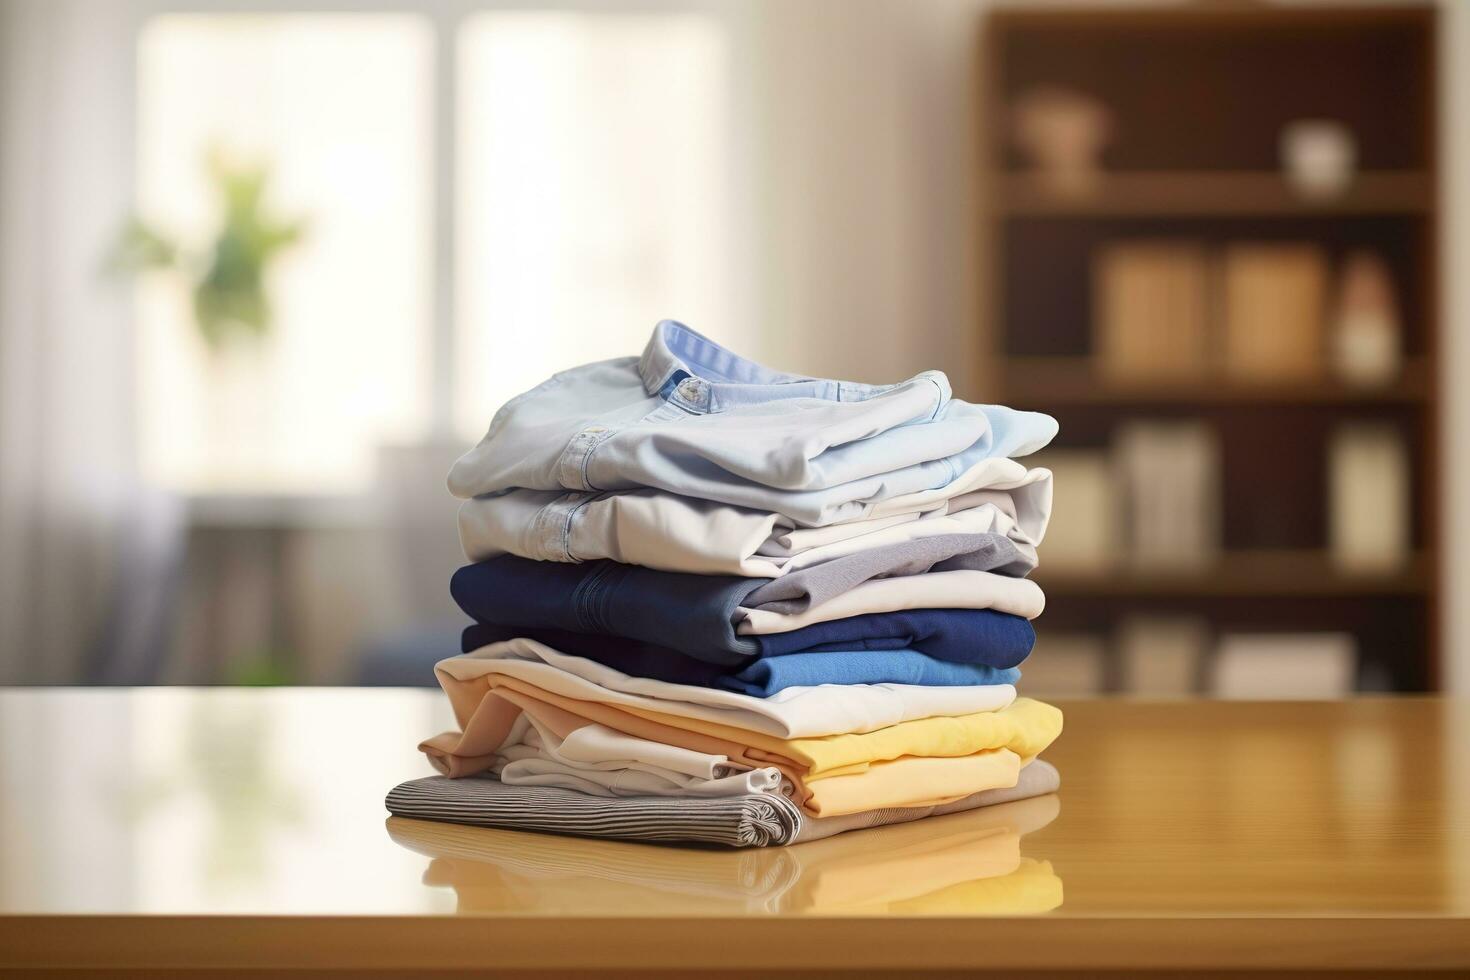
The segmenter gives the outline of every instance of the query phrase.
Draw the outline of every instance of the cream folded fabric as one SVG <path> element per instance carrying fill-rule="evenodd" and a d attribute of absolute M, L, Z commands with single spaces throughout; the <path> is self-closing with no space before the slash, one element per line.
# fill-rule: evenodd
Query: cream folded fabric
<path fill-rule="evenodd" d="M 871 580 L 825 602 L 799 613 L 781 613 L 741 607 L 737 612 L 745 617 L 736 627 L 740 635 L 774 634 L 859 615 L 915 609 L 988 609 L 1032 619 L 1040 615 L 1045 605 L 1044 593 L 1034 581 L 984 571 L 955 570 Z"/>
<path fill-rule="evenodd" d="M 529 746 L 515 746 L 502 751 L 500 758 L 490 771 L 505 784 L 515 786 L 551 786 L 603 797 L 674 797 L 687 799 L 748 796 L 753 794 L 779 792 L 782 782 L 781 772 L 772 767 L 739 771 L 712 779 L 702 779 L 669 772 L 661 773 L 650 767 L 615 769 L 586 769 L 538 756 Z"/>
<path fill-rule="evenodd" d="M 671 745 L 711 758 L 713 763 L 734 762 L 753 768 L 771 764 L 807 779 L 853 774 L 879 763 L 910 757 L 956 757 L 1006 747 L 1027 762 L 1042 751 L 1061 733 L 1062 712 L 1034 699 L 1019 699 L 1005 709 L 962 716 L 918 719 L 871 732 L 791 739 L 638 708 L 575 699 L 539 689 L 514 677 L 488 677 L 484 701 L 496 703 L 497 713 L 511 717 L 504 726 L 468 726 L 464 732 L 446 732 L 420 745 L 439 769 L 452 777 L 485 771 L 501 746 L 514 744 L 515 720 L 524 711 L 539 730 L 565 740 L 575 732 L 595 723 L 628 736 L 624 750 L 631 754 L 659 760 Z"/>
<path fill-rule="evenodd" d="M 491 771 L 507 785 L 545 785 L 610 797 L 665 796 L 693 798 L 739 796 L 781 790 L 782 774 L 772 767 L 752 769 L 732 764 L 725 758 L 632 738 L 595 723 L 573 731 L 564 740 L 554 732 L 530 725 L 500 750 Z"/>
<path fill-rule="evenodd" d="M 468 715 L 463 733 L 442 733 L 419 746 L 439 770 L 450 776 L 472 775 L 495 767 L 505 746 L 512 745 L 518 716 L 524 711 L 537 733 L 537 745 L 562 744 L 591 724 L 629 736 L 620 749 L 630 756 L 624 769 L 662 757 L 670 745 L 709 757 L 711 772 L 725 761 L 743 769 L 776 768 L 789 782 L 790 796 L 811 816 L 831 816 L 885 807 L 928 806 L 950 802 L 985 790 L 1015 785 L 1020 766 L 1041 752 L 1061 732 L 1061 714 L 1053 706 L 1022 698 L 1003 710 L 917 719 L 868 732 L 791 739 L 695 717 L 669 714 L 635 703 L 583 700 L 540 688 L 513 675 L 487 674 L 477 678 L 479 701 Z"/>
<path fill-rule="evenodd" d="M 435 671 L 466 737 L 492 751 L 503 742 L 517 712 L 487 695 L 494 680 L 514 677 L 540 690 L 577 699 L 705 721 L 782 738 L 794 738 L 850 732 L 868 732 L 920 718 L 963 715 L 1003 708 L 1015 699 L 1015 689 L 1009 685 L 958 687 L 925 687 L 891 684 L 787 688 L 767 698 L 630 676 L 584 658 L 566 655 L 528 639 L 513 639 L 437 663 Z"/>
<path fill-rule="evenodd" d="M 930 807 L 949 803 L 983 791 L 1015 786 L 1020 768 L 1017 756 L 1007 750 L 993 750 L 956 758 L 924 759 L 908 758 L 874 766 L 862 772 L 808 782 L 802 804 L 805 813 L 815 816 L 840 816 L 878 809 L 911 806 Z M 769 767 L 740 771 L 710 780 L 669 773 L 661 774 L 646 766 L 612 770 L 579 768 L 540 756 L 530 746 L 512 746 L 502 750 L 490 770 L 507 785 L 551 786 L 604 797 L 662 797 L 695 798 L 736 797 L 783 790 L 781 770 Z M 786 792 L 796 796 L 795 785 L 787 783 Z"/>
<path fill-rule="evenodd" d="M 850 774 L 807 779 L 801 788 L 799 775 L 785 781 L 778 767 L 742 769 L 706 779 L 679 774 L 630 760 L 621 768 L 578 767 L 547 756 L 541 748 L 527 744 L 503 746 L 489 770 L 507 784 L 553 786 L 606 797 L 660 796 L 690 798 L 743 796 L 759 792 L 783 792 L 800 799 L 805 813 L 815 816 L 837 816 L 890 807 L 931 806 L 947 803 L 987 790 L 1015 786 L 1020 770 L 1019 758 L 1009 750 L 995 749 L 958 757 L 938 758 L 901 758 L 891 762 L 875 764 Z"/>
<path fill-rule="evenodd" d="M 542 750 L 543 755 L 577 767 L 613 770 L 634 766 L 706 780 L 717 779 L 730 773 L 731 765 L 726 757 L 632 737 L 599 724 L 588 724 L 562 735 L 555 729 L 535 726 L 533 716 L 524 713 L 514 727 L 505 747 L 523 745 Z"/>

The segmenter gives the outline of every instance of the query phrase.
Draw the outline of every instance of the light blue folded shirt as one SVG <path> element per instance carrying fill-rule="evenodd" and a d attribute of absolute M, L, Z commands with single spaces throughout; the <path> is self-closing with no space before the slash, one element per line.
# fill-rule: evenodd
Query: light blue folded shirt
<path fill-rule="evenodd" d="M 953 397 L 945 374 L 929 370 L 897 385 L 878 386 L 784 374 L 744 359 L 681 324 L 666 320 L 657 325 L 643 355 L 593 363 L 562 372 L 502 406 L 482 441 L 453 466 L 448 488 L 462 499 L 515 489 L 595 492 L 650 487 L 692 497 L 782 514 L 809 527 L 860 517 L 868 505 L 900 494 L 941 488 L 978 461 L 993 456 L 1023 456 L 1044 447 L 1056 434 L 1056 420 L 1043 414 L 969 403 Z"/>
<path fill-rule="evenodd" d="M 719 678 L 715 686 L 758 697 L 769 697 L 788 687 L 806 687 L 827 684 L 863 684 L 892 683 L 927 686 L 958 686 L 1016 684 L 1022 675 L 1018 668 L 998 668 L 974 663 L 953 663 L 934 659 L 916 651 L 906 650 L 861 650 L 799 654 L 762 658 L 736 673 Z"/>

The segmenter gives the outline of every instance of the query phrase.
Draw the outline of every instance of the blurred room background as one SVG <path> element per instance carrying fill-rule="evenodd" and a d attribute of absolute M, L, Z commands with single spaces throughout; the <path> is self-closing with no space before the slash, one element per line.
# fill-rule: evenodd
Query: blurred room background
<path fill-rule="evenodd" d="M 1051 411 L 1062 434 L 1035 462 L 1055 468 L 1059 496 L 1037 576 L 1050 598 L 1027 683 L 1031 693 L 1331 697 L 1357 691 L 1470 690 L 1470 291 L 1470 71 L 1470 4 L 1014 3 L 973 0 L 608 0 L 604 2 L 0 0 L 0 684 L 430 684 L 432 662 L 457 652 L 460 621 L 446 587 L 460 556 L 444 475 L 504 400 L 564 366 L 639 351 L 655 320 L 671 316 L 772 365 L 825 376 L 889 382 L 938 366 L 961 396 Z"/>

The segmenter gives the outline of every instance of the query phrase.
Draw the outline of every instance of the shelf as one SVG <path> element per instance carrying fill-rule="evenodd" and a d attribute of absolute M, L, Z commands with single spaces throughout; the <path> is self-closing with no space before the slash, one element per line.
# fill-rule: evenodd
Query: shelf
<path fill-rule="evenodd" d="M 1043 545 L 1043 561 L 1034 578 L 1050 596 L 1092 596 L 1113 598 L 1322 596 L 1331 597 L 1426 595 L 1430 587 L 1429 560 L 1425 555 L 1416 555 L 1402 571 L 1380 573 L 1350 573 L 1335 567 L 1327 553 L 1316 551 L 1239 551 L 1224 554 L 1212 565 L 1198 569 L 1144 569 L 1116 567 L 1088 571 L 1065 569 L 1047 570 Z"/>
<path fill-rule="evenodd" d="M 1226 552 L 1201 569 L 1137 569 L 1122 556 L 1107 568 L 1062 568 L 1043 543 L 1037 576 L 1061 625 L 1092 631 L 1119 615 L 1172 610 L 1241 629 L 1352 629 L 1365 644 L 1395 645 L 1389 674 L 1402 690 L 1440 683 L 1439 620 L 1450 599 L 1441 585 L 1438 551 L 1444 509 L 1435 450 L 1442 427 L 1439 386 L 1452 384 L 1436 357 L 1448 326 L 1442 322 L 1442 242 L 1434 230 L 1443 192 L 1437 148 L 1444 115 L 1434 81 L 1434 51 L 1441 46 L 1434 6 L 1286 5 L 1259 3 L 1197 3 L 1135 10 L 1009 5 L 986 16 L 977 173 L 983 295 L 976 375 L 988 382 L 984 399 L 1051 413 L 1062 426 L 1062 447 L 1096 450 L 1109 446 L 1121 422 L 1191 418 L 1208 425 L 1218 438 L 1218 498 Z M 1261 380 L 1224 375 L 1222 348 L 1207 377 L 1140 379 L 1120 374 L 1095 350 L 1097 250 L 1111 242 L 1147 239 L 1189 240 L 1207 251 L 1206 306 L 1215 318 L 1225 299 L 1217 263 L 1232 242 L 1310 242 L 1336 267 L 1354 250 L 1374 251 L 1386 262 L 1403 324 L 1404 368 L 1387 384 L 1364 387 L 1341 379 L 1325 358 L 1316 378 Z M 1406 516 L 1424 550 L 1403 568 L 1375 574 L 1352 574 L 1334 566 L 1323 534 L 1332 461 L 1327 443 L 1341 421 L 1388 424 L 1402 440 L 1409 480 Z M 1071 90 L 1101 104 L 1108 121 L 1095 183 L 1081 195 L 1056 194 L 1018 137 L 1016 111 L 1028 94 L 1044 88 Z M 1335 119 L 1351 133 L 1359 168 L 1341 194 L 1324 201 L 1301 196 L 1280 165 L 1285 127 L 1305 119 Z M 1211 344 L 1225 327 L 1211 319 Z"/>
<path fill-rule="evenodd" d="M 1429 212 L 1433 203 L 1433 183 L 1430 175 L 1418 171 L 1361 173 L 1341 196 L 1319 202 L 1300 197 L 1278 172 L 1158 172 L 1111 173 L 1100 178 L 1096 190 L 1081 197 L 1060 196 L 1044 187 L 1035 176 L 1024 174 L 1001 175 L 996 182 L 994 201 L 997 212 L 1010 217 L 1068 217 L 1087 218 L 1224 216 L 1401 215 L 1417 215 Z"/>
<path fill-rule="evenodd" d="M 1313 381 L 1254 383 L 1220 378 L 1122 382 L 1099 375 L 1094 357 L 1008 357 L 998 374 L 1004 384 L 1004 399 L 1027 405 L 1080 406 L 1309 404 L 1346 406 L 1405 405 L 1428 401 L 1429 366 L 1419 358 L 1406 359 L 1398 379 L 1378 387 L 1365 387 L 1330 378 Z"/>

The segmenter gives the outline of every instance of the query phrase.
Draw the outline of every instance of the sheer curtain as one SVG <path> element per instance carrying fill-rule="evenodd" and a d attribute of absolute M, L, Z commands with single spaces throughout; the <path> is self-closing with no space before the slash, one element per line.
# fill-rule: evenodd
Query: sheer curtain
<path fill-rule="evenodd" d="M 66 0 L 16 0 L 0 5 L 0 684 L 76 683 L 96 664 L 102 640 L 116 631 L 114 585 L 129 535 L 138 529 L 133 462 L 130 335 L 127 291 L 108 286 L 98 275 L 102 254 L 131 201 L 131 47 L 117 39 L 130 36 L 126 6 Z"/>

